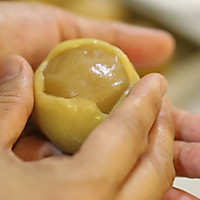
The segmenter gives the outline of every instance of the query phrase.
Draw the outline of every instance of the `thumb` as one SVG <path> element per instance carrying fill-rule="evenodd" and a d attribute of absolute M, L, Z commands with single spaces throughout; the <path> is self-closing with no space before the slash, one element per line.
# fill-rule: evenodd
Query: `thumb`
<path fill-rule="evenodd" d="M 10 56 L 0 67 L 0 149 L 5 148 L 11 148 L 14 143 L 21 133 L 23 129 L 32 110 L 33 104 L 33 74 L 32 70 L 30 66 L 22 57 L 18 56 Z"/>

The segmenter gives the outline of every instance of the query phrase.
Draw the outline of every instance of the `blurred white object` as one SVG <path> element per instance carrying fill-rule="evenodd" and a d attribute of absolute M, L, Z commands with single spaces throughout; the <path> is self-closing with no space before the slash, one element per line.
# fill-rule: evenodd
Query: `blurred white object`
<path fill-rule="evenodd" d="M 171 30 L 181 36 L 200 46 L 200 0 L 169 0 L 165 1 L 159 0 L 122 0 L 123 2 L 128 3 L 129 6 L 132 10 L 137 12 L 149 18 L 158 22 Z"/>
<path fill-rule="evenodd" d="M 199 198 L 200 198 L 200 180 L 198 179 L 190 179 L 181 177 L 177 177 L 174 182 L 174 183 L 173 187 L 181 189 L 194 195 Z M 187 200 L 186 198 L 184 199 L 184 198 L 181 200 Z"/>

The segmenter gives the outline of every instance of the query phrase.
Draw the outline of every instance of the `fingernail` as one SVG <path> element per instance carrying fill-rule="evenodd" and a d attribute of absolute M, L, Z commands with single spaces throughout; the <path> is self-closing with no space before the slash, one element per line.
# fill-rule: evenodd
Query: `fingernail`
<path fill-rule="evenodd" d="M 160 76 L 160 86 L 161 94 L 163 97 L 165 93 L 167 88 L 167 84 L 168 84 L 166 79 L 161 75 Z"/>
<path fill-rule="evenodd" d="M 4 62 L 0 67 L 0 83 L 2 83 L 12 79 L 18 76 L 20 72 L 21 68 L 21 65 L 20 61 L 13 56 L 11 57 L 10 57 L 4 61 Z"/>

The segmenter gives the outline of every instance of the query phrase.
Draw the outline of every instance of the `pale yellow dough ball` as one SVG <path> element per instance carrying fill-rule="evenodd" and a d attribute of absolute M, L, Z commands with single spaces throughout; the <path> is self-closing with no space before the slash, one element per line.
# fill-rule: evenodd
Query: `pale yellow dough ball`
<path fill-rule="evenodd" d="M 34 117 L 37 125 L 42 132 L 61 149 L 67 153 L 72 153 L 76 152 L 84 141 L 96 126 L 105 120 L 116 106 L 124 99 L 130 89 L 139 79 L 139 77 L 133 66 L 125 54 L 118 48 L 100 40 L 92 39 L 77 39 L 63 42 L 53 49 L 52 51 L 38 68 L 34 76 L 34 92 L 35 98 Z"/>

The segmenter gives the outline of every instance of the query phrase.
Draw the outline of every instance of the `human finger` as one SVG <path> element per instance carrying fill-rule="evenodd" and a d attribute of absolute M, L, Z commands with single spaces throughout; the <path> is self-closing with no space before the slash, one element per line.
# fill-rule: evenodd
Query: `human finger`
<path fill-rule="evenodd" d="M 65 10 L 51 6 L 47 6 L 34 3 L 30 4 L 18 2 L 1 2 L 0 11 L 1 20 L 0 25 L 0 29 L 5 31 L 1 36 L 0 45 L 4 47 L 4 51 L 1 51 L 0 56 L 0 61 L 12 53 L 21 55 L 27 59 L 35 69 L 44 58 L 55 45 L 62 41 L 77 38 L 90 37 L 104 40 L 117 46 L 123 50 L 135 64 L 136 68 L 144 68 L 158 65 L 167 60 L 173 53 L 175 46 L 174 40 L 171 34 L 161 30 L 147 28 L 116 22 L 108 22 L 81 17 L 70 13 Z"/>
<path fill-rule="evenodd" d="M 61 41 L 60 36 L 59 25 L 56 19 L 50 12 L 47 7 L 36 3 L 14 2 L 0 1 L 0 19 L 1 17 L 0 25 L 1 35 L 0 45 L 3 49 L 0 53 L 0 64 L 7 57 L 14 54 L 20 55 L 26 59 L 30 63 L 32 67 L 36 68 L 39 64 L 47 55 L 52 48 Z"/>
<path fill-rule="evenodd" d="M 176 135 L 175 134 L 176 139 L 191 142 L 200 142 L 200 115 L 191 113 L 177 108 L 173 108 L 172 111 L 173 120 L 175 125 L 175 129 Z"/>
<path fill-rule="evenodd" d="M 175 43 L 173 38 L 170 34 L 165 31 L 151 28 L 147 28 L 139 26 L 133 25 L 117 22 L 109 22 L 92 19 L 75 16 L 71 17 L 72 21 L 70 22 L 74 29 L 73 35 L 66 28 L 69 23 L 69 14 L 61 10 L 52 10 L 57 17 L 61 25 L 61 32 L 64 39 L 69 39 L 79 37 L 93 37 L 104 40 L 117 46 L 123 50 L 128 56 L 135 65 L 136 67 L 143 68 L 151 66 L 158 65 L 165 61 L 171 56 L 173 52 L 175 47 Z"/>
<path fill-rule="evenodd" d="M 34 136 L 24 136 L 23 138 L 18 141 L 15 145 L 13 149 L 13 152 L 20 158 L 25 161 L 30 161 L 39 160 L 48 157 L 56 155 L 61 155 L 62 153 L 59 149 L 55 147 L 52 143 L 45 139 Z"/>
<path fill-rule="evenodd" d="M 112 181 L 110 185 L 115 185 L 122 181 L 137 161 L 140 155 L 145 151 L 147 143 L 148 133 L 152 126 L 160 109 L 162 97 L 164 95 L 166 87 L 166 80 L 160 75 L 156 74 L 152 74 L 144 77 L 133 87 L 128 96 L 114 112 L 110 116 L 107 120 L 95 129 L 85 142 L 78 153 L 73 157 L 85 168 L 90 171 L 91 176 L 94 174 L 106 179 L 108 184 Z"/>
<path fill-rule="evenodd" d="M 176 188 L 171 188 L 164 197 L 163 200 L 198 200 L 200 199 L 186 192 Z"/>
<path fill-rule="evenodd" d="M 14 145 L 12 149 L 15 154 L 21 159 L 25 161 L 29 161 L 40 160 L 40 159 L 56 155 L 60 155 L 62 152 L 51 142 L 39 131 L 35 124 L 33 119 L 30 117 L 22 133 Z"/>
<path fill-rule="evenodd" d="M 163 196 L 170 188 L 173 182 L 175 174 L 173 164 L 173 148 L 174 134 L 173 123 L 171 118 L 171 114 L 166 100 L 164 97 L 161 110 L 155 123 L 150 132 L 149 137 L 149 144 L 146 152 L 140 159 L 137 164 L 132 170 L 129 176 L 125 181 L 124 185 L 121 191 L 120 191 L 118 200 L 127 200 L 138 199 L 142 200 L 149 199 L 160 200 Z"/>
<path fill-rule="evenodd" d="M 200 178 L 200 156 L 200 143 L 190 142 L 179 141 L 175 141 L 174 156 L 174 162 L 177 175 L 180 176 L 195 178 Z"/>
<path fill-rule="evenodd" d="M 28 118 L 32 110 L 33 104 L 33 75 L 32 70 L 30 66 L 22 57 L 16 56 L 12 56 L 5 61 L 0 67 L 0 128 L 1 126 L 0 133 L 0 148 L 8 148 L 12 146 L 21 133 L 24 128 Z"/>

